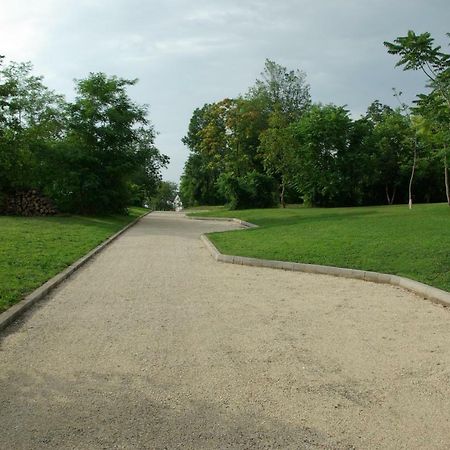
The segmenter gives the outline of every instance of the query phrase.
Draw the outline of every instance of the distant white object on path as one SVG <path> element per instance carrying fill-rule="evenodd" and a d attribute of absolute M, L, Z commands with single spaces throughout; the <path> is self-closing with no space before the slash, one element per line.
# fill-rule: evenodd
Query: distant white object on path
<path fill-rule="evenodd" d="M 178 194 L 177 194 L 175 198 L 173 203 L 175 211 L 180 212 L 178 211 L 182 211 L 183 207 L 182 202 Z"/>

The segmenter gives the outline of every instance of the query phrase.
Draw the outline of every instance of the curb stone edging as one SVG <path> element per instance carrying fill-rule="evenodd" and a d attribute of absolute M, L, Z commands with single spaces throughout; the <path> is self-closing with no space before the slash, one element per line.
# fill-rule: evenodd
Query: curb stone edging
<path fill-rule="evenodd" d="M 72 275 L 77 270 L 90 260 L 96 255 L 144 217 L 151 213 L 151 210 L 135 219 L 120 230 L 108 238 L 96 247 L 70 265 L 65 269 L 47 281 L 23 299 L 2 313 L 0 313 L 0 331 L 4 329 L 18 318 L 33 305 L 46 296 L 51 291 Z"/>
<path fill-rule="evenodd" d="M 191 216 L 185 216 L 189 219 L 195 220 L 216 221 L 233 222 L 237 223 L 245 228 L 259 228 L 259 226 L 255 224 L 248 222 L 235 218 L 225 218 L 227 217 L 221 218 L 211 217 Z"/>
<path fill-rule="evenodd" d="M 263 267 L 317 274 L 336 276 L 397 286 L 412 292 L 444 307 L 450 307 L 450 293 L 423 283 L 408 278 L 395 275 L 356 269 L 352 269 L 321 265 L 271 260 L 222 254 L 210 240 L 206 234 L 202 234 L 200 238 L 216 261 L 250 266 Z M 244 227 L 258 227 L 257 225 L 235 219 L 224 219 L 227 221 L 232 221 L 240 224 Z M 200 217 L 199 220 L 224 220 L 220 218 L 214 219 Z M 190 218 L 197 219 L 195 216 Z"/>

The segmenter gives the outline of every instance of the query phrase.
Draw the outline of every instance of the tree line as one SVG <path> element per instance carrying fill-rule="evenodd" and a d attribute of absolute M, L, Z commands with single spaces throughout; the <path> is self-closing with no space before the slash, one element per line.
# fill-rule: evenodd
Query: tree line
<path fill-rule="evenodd" d="M 399 104 L 396 109 L 374 100 L 362 118 L 353 119 L 344 105 L 312 103 L 305 72 L 298 70 L 289 70 L 273 61 L 266 60 L 263 72 L 246 94 L 204 105 L 193 112 L 186 135 L 182 141 L 190 151 L 181 179 L 180 192 L 184 205 L 217 204 L 227 203 L 230 208 L 284 206 L 288 202 L 297 202 L 313 206 L 349 206 L 409 202 L 450 202 L 448 171 L 450 140 L 449 124 L 450 112 L 450 56 L 440 50 L 429 33 L 417 35 L 411 30 L 406 36 L 397 38 L 393 43 L 385 42 L 388 52 L 399 57 L 397 65 L 407 70 L 422 70 L 427 76 L 426 93 L 420 93 L 412 106 L 402 103 L 401 92 L 394 92 Z"/>
<path fill-rule="evenodd" d="M 75 100 L 69 102 L 45 86 L 42 77 L 33 75 L 31 63 L 14 63 L 4 64 L 4 57 L 0 57 L 0 208 L 8 198 L 20 192 L 37 191 L 50 198 L 59 212 L 73 212 L 86 214 L 97 213 L 125 212 L 127 206 L 144 204 L 156 192 L 161 180 L 161 169 L 167 166 L 169 158 L 159 152 L 154 143 L 156 133 L 149 119 L 147 106 L 138 104 L 131 100 L 126 89 L 138 82 L 100 73 L 90 73 L 85 79 L 75 80 Z"/>

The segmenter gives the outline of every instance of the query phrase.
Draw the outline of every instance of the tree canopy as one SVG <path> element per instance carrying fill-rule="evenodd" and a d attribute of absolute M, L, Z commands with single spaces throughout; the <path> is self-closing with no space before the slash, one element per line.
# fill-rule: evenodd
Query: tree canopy
<path fill-rule="evenodd" d="M 288 201 L 301 202 L 308 205 L 333 206 L 405 202 L 414 195 L 415 201 L 440 201 L 444 199 L 443 178 L 448 181 L 449 107 L 447 102 L 449 57 L 433 41 L 429 34 L 419 35 L 409 32 L 407 36 L 386 44 L 390 53 L 401 56 L 398 64 L 409 70 L 422 70 L 427 74 L 430 93 L 419 95 L 415 106 L 407 111 L 401 108 L 395 109 L 376 100 L 369 106 L 365 115 L 358 119 L 352 118 L 345 106 L 312 103 L 305 72 L 298 70 L 289 70 L 273 61 L 266 60 L 264 70 L 245 95 L 208 104 L 194 111 L 184 143 L 190 152 L 181 181 L 180 191 L 184 205 L 227 203 L 232 208 L 272 206 L 278 203 L 284 206 Z M 444 161 L 445 170 L 444 177 L 438 172 L 438 158 Z"/>
<path fill-rule="evenodd" d="M 91 73 L 85 78 L 75 82 L 76 97 L 72 103 L 45 87 L 42 77 L 33 75 L 31 63 L 11 63 L 0 68 L 0 197 L 4 198 L 18 191 L 38 190 L 52 199 L 60 211 L 87 213 L 110 212 L 121 212 L 132 204 L 143 204 L 156 190 L 161 179 L 160 170 L 168 164 L 168 158 L 160 153 L 154 144 L 156 132 L 149 120 L 147 107 L 132 101 L 127 91 L 138 80 L 129 80 L 100 73 Z"/>

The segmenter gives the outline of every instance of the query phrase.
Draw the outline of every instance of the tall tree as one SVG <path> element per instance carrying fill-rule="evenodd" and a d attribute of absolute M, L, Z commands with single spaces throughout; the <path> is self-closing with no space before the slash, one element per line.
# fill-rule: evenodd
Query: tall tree
<path fill-rule="evenodd" d="M 284 115 L 276 110 L 271 116 L 269 120 L 269 127 L 261 132 L 259 149 L 265 168 L 269 174 L 274 175 L 279 181 L 279 197 L 281 206 L 285 208 L 286 204 L 285 199 L 286 187 L 293 185 L 294 176 L 296 169 L 296 156 L 297 142 L 294 135 L 292 127 L 289 126 Z"/>
<path fill-rule="evenodd" d="M 169 159 L 160 155 L 154 145 L 155 132 L 147 117 L 147 108 L 132 101 L 127 92 L 127 88 L 135 84 L 137 80 L 129 80 L 107 75 L 103 73 L 94 73 L 76 83 L 77 95 L 74 103 L 69 105 L 67 133 L 63 142 L 57 148 L 59 159 L 57 163 L 64 167 L 52 193 L 64 209 L 75 210 L 85 213 L 104 211 L 123 211 L 130 200 L 130 183 L 136 182 L 136 173 L 140 170 L 140 177 L 158 177 L 159 168 L 165 165 Z"/>
<path fill-rule="evenodd" d="M 318 104 L 311 107 L 299 120 L 291 125 L 297 139 L 295 185 L 298 192 L 302 194 L 305 205 L 319 205 L 324 206 L 335 205 L 339 203 L 339 196 L 341 179 L 338 169 L 338 161 L 341 155 L 349 147 L 351 127 L 351 120 L 345 108 L 333 105 L 322 105 Z"/>
<path fill-rule="evenodd" d="M 287 186 L 292 183 L 291 173 L 293 168 L 293 150 L 295 146 L 292 130 L 289 126 L 293 121 L 297 120 L 307 111 L 311 104 L 310 89 L 306 81 L 306 74 L 300 70 L 289 70 L 273 61 L 266 59 L 264 70 L 261 74 L 261 79 L 257 79 L 255 84 L 249 91 L 247 98 L 259 98 L 261 103 L 270 114 L 266 129 L 262 131 L 260 138 L 261 142 L 259 150 L 266 171 L 278 180 L 280 205 L 285 208 L 285 194 Z"/>
<path fill-rule="evenodd" d="M 213 204 L 222 203 L 223 199 L 219 193 L 216 185 L 218 177 L 223 170 L 226 143 L 225 134 L 225 118 L 219 113 L 220 109 L 211 104 L 206 104 L 202 107 L 195 109 L 189 123 L 188 131 L 182 142 L 188 147 L 190 154 L 184 168 L 180 184 L 180 194 L 184 205 Z"/>
<path fill-rule="evenodd" d="M 236 99 L 225 99 L 196 110 L 192 117 L 187 135 L 183 140 L 191 152 L 182 177 L 180 189 L 184 203 L 202 203 L 211 199 L 224 200 L 232 207 L 255 204 L 273 204 L 273 195 L 267 195 L 267 189 L 273 189 L 273 179 L 265 173 L 261 159 L 258 153 L 260 134 L 267 126 L 268 111 L 265 102 L 261 97 L 249 98 L 240 97 Z"/>
<path fill-rule="evenodd" d="M 306 81 L 306 73 L 300 70 L 289 70 L 285 67 L 271 60 L 266 59 L 264 70 L 261 74 L 261 78 L 256 80 L 255 84 L 249 91 L 248 95 L 251 97 L 261 97 L 265 99 L 271 112 L 277 110 L 286 116 L 290 122 L 298 117 L 311 105 L 310 88 Z"/>

